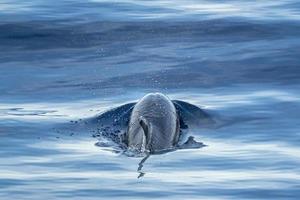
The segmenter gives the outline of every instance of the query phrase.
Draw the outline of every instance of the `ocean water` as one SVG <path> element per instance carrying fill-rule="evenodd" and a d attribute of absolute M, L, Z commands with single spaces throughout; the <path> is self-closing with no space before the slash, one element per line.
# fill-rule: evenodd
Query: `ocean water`
<path fill-rule="evenodd" d="M 293 199 L 300 199 L 300 42 L 300 3 L 295 0 L 271 1 L 243 1 L 161 0 L 145 1 L 121 0 L 117 1 L 99 0 L 63 0 L 59 1 L 41 0 L 0 0 L 0 200 L 18 199 L 22 200 L 57 199 L 87 200 L 102 199 Z M 90 132 L 71 130 L 78 120 L 91 117 L 111 108 L 137 100 L 149 92 L 161 92 L 173 99 L 179 99 L 192 103 L 229 122 L 217 128 L 200 128 L 192 133 L 196 139 L 208 145 L 202 149 L 181 150 L 151 156 L 144 162 L 142 170 L 138 171 L 141 157 L 131 157 L 109 151 L 111 147 L 103 148 L 94 145 L 98 140 Z"/>

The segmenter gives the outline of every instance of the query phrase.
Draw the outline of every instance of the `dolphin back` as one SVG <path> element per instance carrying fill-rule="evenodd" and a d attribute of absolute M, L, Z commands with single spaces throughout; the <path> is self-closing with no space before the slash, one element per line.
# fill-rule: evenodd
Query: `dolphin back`
<path fill-rule="evenodd" d="M 179 117 L 180 123 L 180 127 L 181 129 L 194 128 L 211 126 L 211 125 L 215 124 L 215 122 L 212 118 L 207 112 L 200 108 L 192 104 L 179 100 L 172 100 L 173 103 L 177 111 Z"/>
<path fill-rule="evenodd" d="M 136 103 L 128 103 L 104 112 L 93 118 L 93 121 L 99 125 L 108 126 L 112 126 L 128 128 L 126 126 L 128 125 L 129 119 L 133 108 Z"/>
<path fill-rule="evenodd" d="M 132 111 L 134 106 L 137 103 L 128 103 L 104 112 L 94 117 L 90 118 L 86 121 L 89 128 L 93 128 L 96 132 L 94 135 L 107 138 L 115 142 L 116 143 L 123 143 L 125 139 L 125 133 L 127 129 L 130 117 Z"/>
<path fill-rule="evenodd" d="M 172 100 L 178 114 L 180 122 L 180 129 L 185 129 L 193 127 L 197 127 L 201 126 L 202 127 L 209 126 L 215 124 L 215 122 L 209 113 L 199 107 L 184 101 L 178 100 Z M 89 119 L 89 124 L 97 125 L 97 127 L 108 127 L 120 130 L 121 131 L 126 131 L 128 127 L 129 120 L 133 109 L 137 102 L 131 102 L 133 103 L 128 103 L 109 110 L 102 113 L 95 117 Z"/>

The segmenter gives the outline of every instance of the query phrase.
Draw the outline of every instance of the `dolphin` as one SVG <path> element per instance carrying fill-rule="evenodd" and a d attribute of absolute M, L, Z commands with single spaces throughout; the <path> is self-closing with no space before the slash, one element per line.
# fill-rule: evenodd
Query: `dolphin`
<path fill-rule="evenodd" d="M 174 148 L 178 142 L 180 129 L 179 124 L 179 118 L 175 107 L 171 100 L 166 96 L 160 93 L 150 93 L 145 96 L 136 103 L 131 113 L 130 119 L 127 130 L 126 135 L 126 139 L 125 141 L 129 148 L 143 152 L 146 151 L 153 152 L 157 152 L 165 150 Z"/>
<path fill-rule="evenodd" d="M 121 145 L 123 149 L 131 150 L 139 152 L 147 152 L 151 154 L 156 154 L 175 149 L 198 148 L 205 146 L 203 143 L 194 141 L 194 137 L 190 136 L 186 141 L 182 141 L 184 137 L 185 130 L 195 128 L 211 126 L 215 124 L 215 122 L 209 114 L 200 108 L 187 102 L 179 100 L 171 100 L 165 95 L 161 93 L 149 93 L 136 102 L 125 104 L 113 109 L 107 111 L 85 122 L 90 125 L 96 125 L 97 129 L 95 136 L 103 138 L 103 137 L 111 139 L 114 142 Z M 98 141 L 96 145 L 101 146 L 106 145 Z"/>

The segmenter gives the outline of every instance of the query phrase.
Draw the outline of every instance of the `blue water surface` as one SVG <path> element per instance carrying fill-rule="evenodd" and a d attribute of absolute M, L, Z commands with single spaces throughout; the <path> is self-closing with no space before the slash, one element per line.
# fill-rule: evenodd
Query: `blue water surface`
<path fill-rule="evenodd" d="M 300 3 L 295 0 L 271 1 L 247 1 L 157 0 L 150 1 L 142 0 L 63 0 L 59 1 L 41 0 L 1 0 L 0 7 L 0 200 L 19 199 L 25 200 L 56 199 L 88 200 L 101 199 L 295 199 L 300 199 L 300 84 Z M 229 122 L 217 128 L 202 128 L 192 133 L 195 138 L 209 146 L 200 149 L 175 151 L 164 154 L 151 156 L 144 164 L 141 172 L 137 171 L 141 158 L 127 156 L 110 151 L 110 147 L 102 148 L 95 145 L 97 139 L 92 137 L 90 132 L 71 130 L 75 120 L 87 118 L 119 105 L 137 100 L 149 92 L 163 92 L 172 99 L 185 100 L 209 111 L 213 115 Z"/>

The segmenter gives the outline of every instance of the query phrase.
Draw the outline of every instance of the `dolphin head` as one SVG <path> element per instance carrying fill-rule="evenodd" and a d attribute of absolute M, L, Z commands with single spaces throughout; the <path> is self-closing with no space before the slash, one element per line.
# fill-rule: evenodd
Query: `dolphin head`
<path fill-rule="evenodd" d="M 151 93 L 142 98 L 135 106 L 132 112 L 127 132 L 127 144 L 129 148 L 143 152 L 147 151 L 152 152 L 157 152 L 172 148 L 178 140 L 179 130 L 179 122 L 176 110 L 173 104 L 165 95 L 158 93 Z"/>

